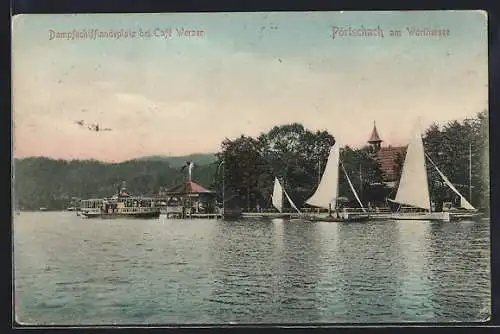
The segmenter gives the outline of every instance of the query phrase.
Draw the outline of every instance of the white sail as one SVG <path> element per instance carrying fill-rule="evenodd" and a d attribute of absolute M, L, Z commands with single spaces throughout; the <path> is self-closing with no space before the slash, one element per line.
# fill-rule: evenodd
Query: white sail
<path fill-rule="evenodd" d="M 428 210 L 430 210 L 430 199 L 425 161 L 424 149 L 420 131 L 414 131 L 413 137 L 408 146 L 397 193 L 394 201 L 400 204 L 404 204 Z"/>
<path fill-rule="evenodd" d="M 459 197 L 460 195 L 461 201 L 460 206 L 465 209 L 470 210 L 475 210 L 475 209 L 467 200 L 454 186 L 448 179 L 439 169 L 437 166 L 427 154 L 426 155 L 427 157 L 443 180 Z"/>
<path fill-rule="evenodd" d="M 274 187 L 272 197 L 272 203 L 275 208 L 281 213 L 282 211 L 283 201 L 282 203 L 283 197 L 283 190 L 277 178 L 275 178 Z"/>
<path fill-rule="evenodd" d="M 276 177 L 275 179 L 274 187 L 273 191 L 272 200 L 273 205 L 280 213 L 282 212 L 283 194 L 284 193 L 286 197 L 292 208 L 294 208 L 299 214 L 301 213 L 286 191 L 281 185 L 278 179 Z"/>
<path fill-rule="evenodd" d="M 363 205 L 359 198 L 359 197 L 348 175 L 342 163 L 342 168 L 350 186 L 351 190 L 355 196 L 355 197 L 360 205 L 364 213 L 366 210 Z"/>
<path fill-rule="evenodd" d="M 283 190 L 284 193 L 286 197 L 292 208 L 294 208 L 299 214 L 301 213 L 299 209 L 296 206 L 286 191 L 287 190 Z"/>
<path fill-rule="evenodd" d="M 460 204 L 461 207 L 468 210 L 476 210 L 476 208 L 471 205 L 465 198 L 466 197 L 460 196 L 461 199 Z"/>
<path fill-rule="evenodd" d="M 328 209 L 330 205 L 335 208 L 336 199 L 338 195 L 339 163 L 340 150 L 339 149 L 340 145 L 337 141 L 334 146 L 331 148 L 328 160 L 320 182 L 314 194 L 305 202 L 308 204 L 314 206 Z"/>

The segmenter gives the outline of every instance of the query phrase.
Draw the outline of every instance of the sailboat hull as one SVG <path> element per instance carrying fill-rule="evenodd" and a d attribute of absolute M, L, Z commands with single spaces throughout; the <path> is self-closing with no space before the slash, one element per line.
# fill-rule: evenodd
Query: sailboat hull
<path fill-rule="evenodd" d="M 423 220 L 440 221 L 444 221 L 448 222 L 451 221 L 452 217 L 449 212 L 434 212 L 416 213 L 407 212 L 403 213 L 392 213 L 391 215 L 391 219 L 400 220 Z"/>
<path fill-rule="evenodd" d="M 366 221 L 370 219 L 370 218 L 369 214 L 361 213 L 346 213 L 344 219 L 344 221 L 354 221 L 352 222 L 359 221 Z"/>
<path fill-rule="evenodd" d="M 337 216 L 338 217 L 331 215 L 326 214 L 324 215 L 310 215 L 305 218 L 305 219 L 309 221 L 330 222 L 361 222 L 369 220 L 370 217 L 369 214 L 361 213 L 342 213 Z"/>
<path fill-rule="evenodd" d="M 292 217 L 293 216 L 297 216 L 297 214 L 287 213 L 281 213 L 267 212 L 261 213 L 243 212 L 241 215 L 242 218 L 248 218 L 252 219 L 261 218 L 266 218 L 273 219 L 278 218 L 287 219 Z"/>
<path fill-rule="evenodd" d="M 476 212 L 450 212 L 451 220 L 460 220 L 467 219 L 478 218 L 482 215 L 480 213 Z"/>

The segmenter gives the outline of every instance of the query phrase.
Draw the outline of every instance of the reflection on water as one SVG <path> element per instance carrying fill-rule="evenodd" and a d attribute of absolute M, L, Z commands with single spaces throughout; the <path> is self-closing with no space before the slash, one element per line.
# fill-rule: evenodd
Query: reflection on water
<path fill-rule="evenodd" d="M 458 224 L 444 224 L 434 223 L 430 225 L 429 234 L 429 264 L 427 268 L 427 272 L 431 281 L 430 285 L 432 289 L 431 300 L 436 309 L 436 318 L 441 318 L 452 321 L 460 319 L 487 319 L 490 315 L 491 308 L 490 257 L 489 223 L 478 223 L 465 221 Z"/>
<path fill-rule="evenodd" d="M 402 258 L 398 252 L 398 234 L 393 222 L 360 224 L 339 224 L 338 231 L 339 242 L 337 246 L 337 253 L 340 258 L 339 263 L 339 271 L 341 275 L 341 287 L 345 302 L 345 310 L 341 315 L 343 321 L 351 321 L 354 317 L 357 321 L 368 322 L 383 322 L 389 319 L 400 320 L 400 303 L 398 292 L 400 290 L 401 280 L 400 274 L 403 270 Z"/>
<path fill-rule="evenodd" d="M 14 221 L 14 238 L 16 313 L 19 320 L 37 324 L 130 324 L 229 323 L 388 322 L 411 321 L 472 321 L 486 318 L 490 312 L 489 222 L 432 223 L 424 221 L 389 221 L 346 224 L 340 223 L 304 223 L 279 219 L 255 221 L 185 220 L 115 220 L 111 221 L 82 219 L 70 213 L 21 213 Z"/>
<path fill-rule="evenodd" d="M 429 286 L 428 265 L 430 254 L 430 221 L 397 221 L 393 223 L 397 226 L 398 235 L 399 257 L 403 265 L 404 275 L 401 275 L 402 282 L 399 293 L 401 320 L 408 321 L 415 321 L 415 319 L 422 321 L 431 320 L 435 318 L 433 305 L 429 297 L 432 293 Z"/>
<path fill-rule="evenodd" d="M 239 322 L 250 315 L 258 322 L 269 313 L 274 313 L 272 300 L 275 296 L 276 278 L 273 274 L 279 269 L 279 255 L 274 247 L 274 228 L 271 221 L 254 221 L 250 226 L 245 222 L 216 221 L 217 231 L 211 252 L 214 277 L 212 292 L 209 302 L 213 305 L 210 309 L 210 315 L 219 322 Z"/>
<path fill-rule="evenodd" d="M 280 301 L 279 314 L 286 319 L 292 319 L 298 312 L 302 313 L 301 318 L 303 322 L 311 322 L 320 321 L 318 310 L 318 304 L 316 292 L 320 274 L 319 269 L 322 264 L 320 257 L 321 248 L 317 241 L 319 238 L 318 230 L 315 224 L 305 224 L 301 222 L 286 222 L 283 226 L 283 251 L 280 257 L 282 266 L 277 274 L 281 277 L 280 284 Z"/>

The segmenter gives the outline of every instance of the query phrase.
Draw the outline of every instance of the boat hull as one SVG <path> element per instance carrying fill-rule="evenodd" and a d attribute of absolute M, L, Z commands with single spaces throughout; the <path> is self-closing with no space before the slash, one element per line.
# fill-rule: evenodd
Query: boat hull
<path fill-rule="evenodd" d="M 271 219 L 275 219 L 279 218 L 284 219 L 289 219 L 293 217 L 297 217 L 297 214 L 287 213 L 269 213 L 267 212 L 263 213 L 259 213 L 245 212 L 241 214 L 242 219 L 243 218 L 250 219 L 261 219 L 266 218 Z"/>
<path fill-rule="evenodd" d="M 80 215 L 87 218 L 93 218 L 110 219 L 121 218 L 144 219 L 155 219 L 160 217 L 160 211 L 157 211 L 153 212 L 148 212 L 126 213 L 91 213 L 81 212 Z"/>
<path fill-rule="evenodd" d="M 477 219 L 481 217 L 481 213 L 471 212 L 472 213 L 464 212 L 450 212 L 451 220 L 455 220 L 472 219 Z"/>
<path fill-rule="evenodd" d="M 440 221 L 444 221 L 448 222 L 452 220 L 452 215 L 448 212 L 427 212 L 423 213 L 392 213 L 391 215 L 391 219 L 398 220 L 423 220 Z"/>
<path fill-rule="evenodd" d="M 305 218 L 305 219 L 309 221 L 326 222 L 361 222 L 368 221 L 370 218 L 369 214 L 351 213 L 346 213 L 348 214 L 343 214 L 338 217 L 335 217 L 331 215 L 320 216 L 316 215 L 311 215 Z"/>
<path fill-rule="evenodd" d="M 390 213 L 370 213 L 369 216 L 370 216 L 370 220 L 388 220 L 392 219 L 392 214 Z"/>

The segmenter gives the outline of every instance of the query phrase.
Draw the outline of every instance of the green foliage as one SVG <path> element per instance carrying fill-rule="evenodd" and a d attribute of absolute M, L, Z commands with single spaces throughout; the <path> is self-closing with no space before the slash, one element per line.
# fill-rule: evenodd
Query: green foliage
<path fill-rule="evenodd" d="M 274 177 L 278 177 L 289 194 L 298 206 L 302 206 L 307 198 L 314 192 L 325 167 L 330 148 L 335 141 L 332 135 L 325 131 L 312 132 L 300 124 L 294 123 L 287 125 L 277 126 L 255 138 L 242 136 L 234 140 L 225 139 L 218 157 L 220 161 L 225 160 L 225 178 L 240 199 L 239 205 L 246 208 L 253 208 L 257 205 L 270 208 Z M 431 126 L 426 132 L 424 139 L 426 151 L 441 170 L 468 199 L 469 168 L 469 142 L 472 148 L 472 198 L 471 202 L 474 206 L 487 208 L 489 204 L 488 121 L 487 112 L 483 111 L 474 119 L 461 122 L 453 121 L 441 128 L 436 125 Z M 383 203 L 387 197 L 391 197 L 391 190 L 384 184 L 381 168 L 371 147 L 353 149 L 347 146 L 341 150 L 341 160 L 348 175 L 363 204 L 372 203 Z M 443 186 L 434 168 L 428 163 L 428 170 L 432 200 L 438 202 L 453 199 L 449 188 Z M 343 171 L 341 172 L 339 195 L 348 198 L 350 205 L 358 206 Z M 404 162 L 404 155 L 397 154 L 394 161 L 398 181 Z M 217 189 L 221 189 L 219 176 Z"/>
<path fill-rule="evenodd" d="M 213 163 L 217 160 L 216 154 L 207 154 L 199 153 L 197 154 L 192 154 L 185 156 L 148 156 L 139 158 L 134 160 L 145 161 L 159 161 L 168 163 L 172 167 L 182 167 L 187 161 L 191 161 L 197 165 L 205 165 Z"/>
<path fill-rule="evenodd" d="M 262 134 L 256 138 L 242 136 L 233 140 L 226 139 L 222 146 L 222 151 L 218 155 L 220 161 L 225 160 L 225 182 L 239 194 L 240 201 L 239 205 L 248 209 L 253 209 L 258 205 L 265 208 L 271 207 L 271 197 L 275 176 L 279 179 L 287 192 L 298 206 L 303 206 L 305 202 L 314 192 L 324 171 L 331 146 L 335 143 L 334 137 L 326 131 L 319 131 L 313 132 L 304 128 L 302 124 L 295 123 L 274 127 L 268 132 Z M 377 195 L 377 189 L 382 187 L 373 183 L 382 183 L 382 175 L 380 167 L 366 149 L 354 150 L 347 147 L 343 153 L 344 166 L 348 172 L 362 170 L 363 177 L 361 181 L 358 174 L 350 176 L 352 182 L 363 187 L 365 197 Z M 345 180 L 341 179 L 340 194 L 354 200 L 354 196 Z M 378 197 L 383 197 L 385 193 L 380 193 Z M 285 200 L 285 207 L 289 206 Z"/>
<path fill-rule="evenodd" d="M 371 147 L 368 146 L 358 150 L 354 150 L 347 146 L 341 151 L 341 159 L 343 167 L 340 178 L 339 195 L 349 198 L 352 206 L 358 206 L 357 202 L 354 201 L 355 197 L 350 188 L 345 174 L 346 172 L 360 198 L 364 205 L 370 202 L 384 202 L 388 194 L 388 190 L 383 181 L 383 174 L 379 162 L 374 157 Z"/>
<path fill-rule="evenodd" d="M 452 121 L 441 127 L 434 125 L 428 128 L 424 137 L 424 143 L 426 152 L 431 158 L 441 171 L 460 192 L 465 197 L 476 207 L 489 208 L 489 124 L 487 111 L 483 111 L 473 119 L 467 119 L 461 122 L 457 121 Z M 431 196 L 438 202 L 456 200 L 456 196 L 448 187 L 444 185 L 439 175 L 431 163 L 427 163 Z M 469 197 L 469 181 L 473 187 Z M 470 172 L 472 177 L 468 177 Z"/>
<path fill-rule="evenodd" d="M 267 177 L 262 180 L 262 186 L 270 203 L 270 196 L 271 196 L 274 177 L 278 177 L 291 197 L 297 205 L 302 206 L 305 201 L 314 191 L 318 184 L 319 176 L 324 170 L 331 146 L 335 143 L 333 136 L 326 131 L 319 131 L 313 132 L 304 128 L 302 124 L 295 123 L 287 125 L 273 127 L 268 133 L 261 134 L 258 139 L 263 148 L 262 154 L 269 167 Z M 287 201 L 284 206 L 288 206 Z"/>
<path fill-rule="evenodd" d="M 234 140 L 225 139 L 222 143 L 222 152 L 218 154 L 219 159 L 225 161 L 223 166 L 225 187 L 229 189 L 231 194 L 238 198 L 237 205 L 241 207 L 255 207 L 256 204 L 262 202 L 262 194 L 259 189 L 261 174 L 266 172 L 267 165 L 262 156 L 262 146 L 260 142 L 253 138 L 242 135 Z M 217 189 L 222 190 L 221 186 L 217 186 Z"/>
<path fill-rule="evenodd" d="M 74 200 L 78 198 L 96 198 L 112 196 L 124 180 L 130 192 L 137 195 L 156 195 L 161 188 L 169 188 L 186 180 L 186 171 L 182 171 L 178 168 L 169 167 L 169 163 L 162 161 L 133 160 L 115 164 L 105 163 L 93 160 L 76 160 L 70 161 L 40 158 L 15 159 L 14 164 L 14 194 L 17 207 L 24 210 L 34 210 L 44 207 L 50 209 L 63 209 L 74 204 Z M 208 165 L 195 165 L 193 172 L 195 179 L 202 184 L 209 187 L 212 182 L 215 169 L 212 163 Z"/>

